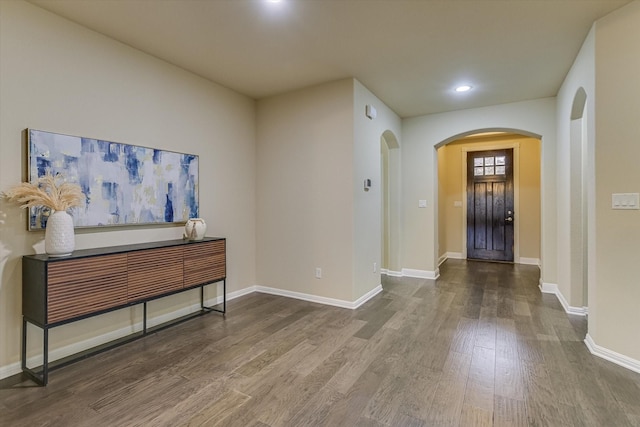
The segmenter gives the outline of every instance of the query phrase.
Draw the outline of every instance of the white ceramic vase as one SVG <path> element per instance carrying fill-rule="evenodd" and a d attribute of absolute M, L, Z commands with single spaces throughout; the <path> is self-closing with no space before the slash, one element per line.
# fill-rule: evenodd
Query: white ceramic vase
<path fill-rule="evenodd" d="M 205 237 L 206 229 L 207 228 L 204 219 L 200 218 L 191 218 L 186 222 L 185 227 L 185 238 L 189 240 L 201 240 Z"/>
<path fill-rule="evenodd" d="M 73 218 L 65 211 L 54 211 L 49 217 L 46 224 L 45 233 L 45 252 L 50 256 L 54 257 L 67 256 L 71 254 L 75 247 L 75 240 Z"/>

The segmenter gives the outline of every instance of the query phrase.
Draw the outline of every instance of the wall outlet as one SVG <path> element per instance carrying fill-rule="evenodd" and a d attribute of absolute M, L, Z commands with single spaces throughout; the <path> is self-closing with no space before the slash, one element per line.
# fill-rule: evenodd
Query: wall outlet
<path fill-rule="evenodd" d="M 373 264 L 373 273 L 377 273 L 377 264 L 375 261 Z"/>
<path fill-rule="evenodd" d="M 315 271 L 315 277 L 318 279 L 322 278 L 322 269 L 320 268 L 316 268 Z"/>

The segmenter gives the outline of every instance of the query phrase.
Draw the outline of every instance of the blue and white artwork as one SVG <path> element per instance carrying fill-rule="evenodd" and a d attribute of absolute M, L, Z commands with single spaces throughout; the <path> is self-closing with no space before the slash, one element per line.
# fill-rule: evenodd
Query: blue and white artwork
<path fill-rule="evenodd" d="M 29 178 L 32 183 L 48 172 L 65 175 L 66 181 L 79 184 L 86 198 L 84 207 L 71 210 L 75 227 L 100 227 L 105 226 L 162 223 L 181 223 L 198 216 L 198 156 L 94 139 L 58 134 L 30 129 L 28 133 L 29 165 Z M 49 212 L 41 208 L 32 208 L 29 217 L 29 230 L 35 230 L 45 228 Z"/>

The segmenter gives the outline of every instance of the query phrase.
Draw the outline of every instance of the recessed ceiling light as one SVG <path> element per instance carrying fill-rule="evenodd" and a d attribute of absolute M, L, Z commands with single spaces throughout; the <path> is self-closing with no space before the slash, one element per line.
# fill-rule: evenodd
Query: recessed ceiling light
<path fill-rule="evenodd" d="M 471 90 L 472 88 L 472 86 L 468 85 L 462 85 L 455 88 L 456 93 L 457 92 L 466 92 Z"/>
<path fill-rule="evenodd" d="M 283 0 L 265 0 L 269 3 L 279 3 Z"/>

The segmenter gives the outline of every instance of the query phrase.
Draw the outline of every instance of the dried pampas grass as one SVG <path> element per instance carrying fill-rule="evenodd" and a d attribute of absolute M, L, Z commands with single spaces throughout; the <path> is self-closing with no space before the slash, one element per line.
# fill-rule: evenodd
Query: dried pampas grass
<path fill-rule="evenodd" d="M 44 207 L 57 211 L 66 211 L 73 207 L 81 206 L 85 199 L 85 197 L 79 185 L 65 182 L 61 174 L 55 176 L 48 173 L 46 175 L 39 178 L 37 183 L 24 182 L 4 192 L 3 195 L 9 201 L 20 204 L 21 208 Z"/>

